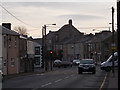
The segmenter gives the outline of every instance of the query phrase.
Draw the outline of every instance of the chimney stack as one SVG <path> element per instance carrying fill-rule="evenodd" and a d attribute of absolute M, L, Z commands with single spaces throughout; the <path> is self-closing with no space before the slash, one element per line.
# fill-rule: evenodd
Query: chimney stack
<path fill-rule="evenodd" d="M 11 23 L 2 23 L 2 27 L 3 26 L 6 28 L 11 30 Z"/>
<path fill-rule="evenodd" d="M 72 19 L 69 19 L 69 25 L 72 25 Z"/>

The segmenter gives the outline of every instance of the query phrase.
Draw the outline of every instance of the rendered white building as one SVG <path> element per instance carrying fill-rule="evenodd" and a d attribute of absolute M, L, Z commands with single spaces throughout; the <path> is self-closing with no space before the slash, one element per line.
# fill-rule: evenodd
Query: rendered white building
<path fill-rule="evenodd" d="M 34 43 L 35 53 L 34 64 L 34 68 L 40 68 L 42 65 L 42 52 L 41 45 L 35 42 Z"/>

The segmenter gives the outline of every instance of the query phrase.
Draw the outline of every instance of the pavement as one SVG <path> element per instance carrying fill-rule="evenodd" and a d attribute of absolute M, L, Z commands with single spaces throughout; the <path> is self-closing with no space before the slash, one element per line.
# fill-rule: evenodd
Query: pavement
<path fill-rule="evenodd" d="M 110 71 L 108 79 L 109 80 L 108 83 L 108 89 L 112 88 L 113 89 L 118 90 L 118 68 L 115 68 L 114 75 L 112 71 L 111 73 Z"/>
<path fill-rule="evenodd" d="M 59 68 L 54 68 L 51 70 L 50 71 L 50 67 L 46 72 L 44 68 L 40 68 L 33 71 L 29 72 L 24 72 L 17 74 L 15 74 L 4 76 L 3 80 L 5 80 L 16 77 L 25 76 L 29 75 L 38 74 L 49 72 L 54 71 Z"/>

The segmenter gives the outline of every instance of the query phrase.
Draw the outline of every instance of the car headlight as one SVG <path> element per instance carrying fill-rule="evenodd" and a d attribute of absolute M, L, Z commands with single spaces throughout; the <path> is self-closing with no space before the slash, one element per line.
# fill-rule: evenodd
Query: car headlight
<path fill-rule="evenodd" d="M 95 65 L 90 65 L 90 67 L 95 67 Z"/>
<path fill-rule="evenodd" d="M 83 65 L 79 65 L 79 67 L 83 67 Z"/>

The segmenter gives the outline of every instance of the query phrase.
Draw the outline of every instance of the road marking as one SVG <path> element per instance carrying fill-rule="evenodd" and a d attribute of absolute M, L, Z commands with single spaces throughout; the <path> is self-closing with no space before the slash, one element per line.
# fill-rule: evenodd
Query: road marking
<path fill-rule="evenodd" d="M 102 83 L 99 89 L 100 90 L 103 88 L 105 82 L 107 77 L 107 72 Z"/>
<path fill-rule="evenodd" d="M 68 76 L 66 77 L 64 78 L 66 79 L 70 77 Z"/>
<path fill-rule="evenodd" d="M 63 79 L 59 79 L 54 82 L 58 82 L 62 80 Z"/>
<path fill-rule="evenodd" d="M 68 73 L 63 73 L 66 74 Z"/>
<path fill-rule="evenodd" d="M 40 76 L 38 75 L 42 75 L 41 76 L 45 74 L 37 74 L 36 75 Z"/>
<path fill-rule="evenodd" d="M 35 90 L 39 88 L 34 88 L 31 90 Z"/>
<path fill-rule="evenodd" d="M 74 76 L 74 74 L 73 74 L 69 76 Z"/>
<path fill-rule="evenodd" d="M 48 83 L 40 86 L 43 87 L 44 87 L 53 83 Z"/>

